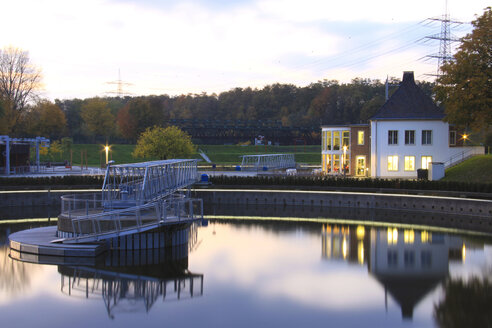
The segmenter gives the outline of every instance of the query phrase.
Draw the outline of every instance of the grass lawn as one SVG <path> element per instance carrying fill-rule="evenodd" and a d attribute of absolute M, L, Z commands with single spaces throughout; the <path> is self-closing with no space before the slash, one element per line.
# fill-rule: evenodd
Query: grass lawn
<path fill-rule="evenodd" d="M 492 183 L 492 155 L 479 155 L 471 158 L 457 165 L 446 170 L 445 175 L 444 181 L 470 182 L 485 183 Z"/>
<path fill-rule="evenodd" d="M 203 150 L 213 163 L 224 165 L 232 165 L 241 163 L 241 155 L 267 154 L 288 153 L 295 153 L 296 162 L 300 163 L 320 165 L 321 159 L 321 146 L 316 145 L 314 146 L 255 146 L 217 145 L 198 145 L 197 148 Z M 73 165 L 80 165 L 81 161 L 81 152 L 87 153 L 87 161 L 89 166 L 98 166 L 105 161 L 104 145 L 100 144 L 74 144 L 72 147 L 72 159 Z M 114 160 L 116 164 L 136 162 L 144 161 L 143 159 L 133 158 L 131 154 L 136 145 L 113 144 L 109 153 L 109 159 Z M 66 160 L 70 161 L 70 153 L 66 154 L 55 154 L 52 159 L 47 155 L 40 158 L 41 161 L 62 162 Z M 192 158 L 203 158 L 197 153 L 192 156 Z M 85 154 L 84 156 L 84 165 L 85 163 Z"/>

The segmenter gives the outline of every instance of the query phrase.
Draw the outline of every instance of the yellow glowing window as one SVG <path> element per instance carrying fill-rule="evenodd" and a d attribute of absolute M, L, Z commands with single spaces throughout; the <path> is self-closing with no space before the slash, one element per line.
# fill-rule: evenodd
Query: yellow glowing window
<path fill-rule="evenodd" d="M 427 243 L 431 241 L 431 233 L 430 233 L 426 231 L 422 231 L 421 234 L 421 243 Z"/>
<path fill-rule="evenodd" d="M 407 244 L 413 244 L 414 242 L 415 235 L 414 234 L 414 230 L 404 230 L 404 242 Z"/>
<path fill-rule="evenodd" d="M 407 171 L 414 171 L 415 169 L 415 156 L 405 156 L 404 159 L 404 170 Z"/>
<path fill-rule="evenodd" d="M 398 156 L 396 155 L 391 155 L 393 156 L 388 156 L 387 161 L 388 159 L 388 171 L 398 171 Z"/>
<path fill-rule="evenodd" d="M 432 156 L 422 156 L 421 161 L 421 165 L 422 169 L 428 169 L 430 168 L 430 164 L 432 161 Z"/>
<path fill-rule="evenodd" d="M 358 145 L 364 145 L 364 131 L 358 131 Z"/>

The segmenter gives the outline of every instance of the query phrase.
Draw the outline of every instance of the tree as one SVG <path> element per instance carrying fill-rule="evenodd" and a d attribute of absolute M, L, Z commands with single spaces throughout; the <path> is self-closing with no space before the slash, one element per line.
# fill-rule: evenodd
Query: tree
<path fill-rule="evenodd" d="M 32 135 L 37 135 L 57 139 L 64 135 L 66 127 L 66 120 L 64 112 L 55 104 L 47 100 L 41 100 L 33 107 L 24 113 L 22 120 L 25 126 L 23 132 Z"/>
<path fill-rule="evenodd" d="M 175 126 L 171 126 L 164 128 L 157 126 L 155 126 L 143 132 L 138 139 L 136 147 L 132 154 L 134 157 L 145 158 L 151 158 L 166 159 L 188 157 L 196 151 L 196 147 L 192 142 L 190 136 Z"/>
<path fill-rule="evenodd" d="M 108 106 L 107 102 L 99 98 L 93 98 L 83 103 L 81 110 L 81 116 L 85 123 L 90 134 L 94 136 L 102 136 L 109 137 L 113 132 L 115 125 L 115 119 Z"/>
<path fill-rule="evenodd" d="M 436 99 L 442 102 L 445 107 L 447 121 L 460 127 L 470 127 L 476 131 L 488 127 L 492 122 L 492 12 L 489 6 L 482 15 L 472 22 L 474 27 L 473 31 L 462 39 L 459 49 L 454 56 L 454 60 L 445 64 L 441 67 L 444 74 L 437 79 L 438 84 L 435 89 Z"/>
<path fill-rule="evenodd" d="M 11 110 L 9 119 L 12 125 L 9 129 L 13 129 L 17 123 L 21 112 L 25 110 L 28 102 L 36 98 L 36 91 L 40 89 L 42 76 L 39 69 L 32 65 L 30 61 L 28 52 L 17 48 L 7 47 L 0 51 L 0 96 L 8 101 Z"/>

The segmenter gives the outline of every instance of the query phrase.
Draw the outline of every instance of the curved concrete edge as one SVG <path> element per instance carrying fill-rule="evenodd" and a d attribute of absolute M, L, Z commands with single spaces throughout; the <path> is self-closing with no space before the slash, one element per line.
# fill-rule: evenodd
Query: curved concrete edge
<path fill-rule="evenodd" d="M 9 244 L 11 251 L 11 257 L 17 259 L 36 260 L 33 258 L 37 256 L 66 257 L 95 257 L 107 249 L 105 244 L 101 243 L 70 245 L 51 243 L 58 238 L 56 236 L 57 226 L 50 226 L 48 227 L 44 227 L 25 230 L 14 233 L 9 236 Z M 29 254 L 34 256 L 21 256 L 21 254 Z"/>

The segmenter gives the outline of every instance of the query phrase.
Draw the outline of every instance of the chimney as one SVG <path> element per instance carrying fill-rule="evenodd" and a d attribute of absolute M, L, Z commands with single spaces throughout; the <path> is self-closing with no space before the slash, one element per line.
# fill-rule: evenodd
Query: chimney
<path fill-rule="evenodd" d="M 412 71 L 404 71 L 403 76 L 402 84 L 403 83 L 410 83 L 415 84 L 414 77 L 414 72 Z"/>

